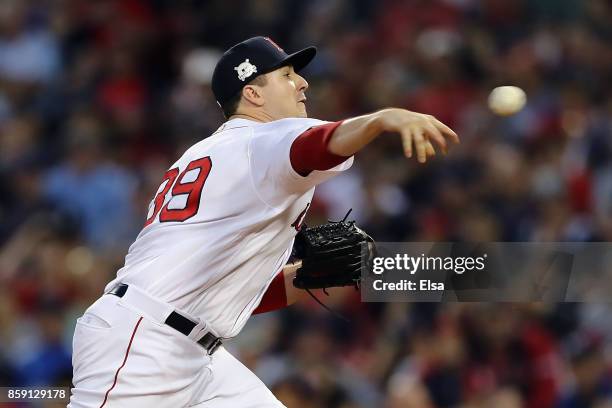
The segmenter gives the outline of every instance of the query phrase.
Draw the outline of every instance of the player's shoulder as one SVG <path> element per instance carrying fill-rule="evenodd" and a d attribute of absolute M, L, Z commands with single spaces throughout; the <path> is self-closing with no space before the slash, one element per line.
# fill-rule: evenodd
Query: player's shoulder
<path fill-rule="evenodd" d="M 312 118 L 286 118 L 269 122 L 260 122 L 239 118 L 229 120 L 224 123 L 210 136 L 194 144 L 186 150 L 176 164 L 193 156 L 201 156 L 220 149 L 231 151 L 235 153 L 247 148 L 247 146 L 253 138 L 260 140 L 264 139 L 268 141 L 265 144 L 274 143 L 276 139 L 283 139 L 288 136 L 290 140 L 312 127 L 325 124 L 330 122 Z M 269 137 L 273 135 L 276 137 Z"/>
<path fill-rule="evenodd" d="M 273 126 L 293 126 L 310 125 L 310 126 L 328 123 L 328 122 L 321 120 L 313 118 L 285 118 L 265 123 L 264 125 Z"/>
<path fill-rule="evenodd" d="M 317 119 L 309 118 L 286 118 L 278 120 L 264 123 L 260 123 L 253 127 L 253 137 L 264 136 L 270 134 L 281 135 L 301 133 L 312 127 L 322 125 L 328 123 L 328 122 Z"/>
<path fill-rule="evenodd" d="M 256 131 L 273 131 L 283 129 L 291 130 L 296 128 L 317 126 L 324 124 L 328 122 L 317 119 L 311 118 L 285 118 L 277 120 L 260 124 L 256 127 Z"/>

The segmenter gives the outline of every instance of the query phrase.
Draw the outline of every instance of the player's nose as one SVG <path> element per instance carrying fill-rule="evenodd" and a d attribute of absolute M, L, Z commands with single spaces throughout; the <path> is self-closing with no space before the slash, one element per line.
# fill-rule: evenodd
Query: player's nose
<path fill-rule="evenodd" d="M 309 85 L 307 81 L 301 75 L 297 74 L 296 73 L 298 80 L 298 91 L 303 92 L 308 89 Z"/>

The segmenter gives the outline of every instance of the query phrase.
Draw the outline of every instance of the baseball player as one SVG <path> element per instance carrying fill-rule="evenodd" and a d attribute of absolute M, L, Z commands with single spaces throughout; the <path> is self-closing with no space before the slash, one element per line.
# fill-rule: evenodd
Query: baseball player
<path fill-rule="evenodd" d="M 146 221 L 115 279 L 106 286 L 105 292 L 77 321 L 73 344 L 73 387 L 69 407 L 209 407 L 222 408 L 283 406 L 252 372 L 228 353 L 221 343 L 237 335 L 252 314 L 285 307 L 297 297 L 291 280 L 299 265 L 286 265 L 295 236 L 310 205 L 316 185 L 351 167 L 354 154 L 384 132 L 400 133 L 407 158 L 415 153 L 420 163 L 435 153 L 433 143 L 445 152 L 448 138 L 458 143 L 457 134 L 433 117 L 400 109 L 388 109 L 338 122 L 328 122 L 306 118 L 307 81 L 297 73 L 313 59 L 317 50 L 312 46 L 289 55 L 267 37 L 254 37 L 231 47 L 219 60 L 212 79 L 212 89 L 228 120 L 211 136 L 193 145 L 168 169 L 150 205 Z"/>

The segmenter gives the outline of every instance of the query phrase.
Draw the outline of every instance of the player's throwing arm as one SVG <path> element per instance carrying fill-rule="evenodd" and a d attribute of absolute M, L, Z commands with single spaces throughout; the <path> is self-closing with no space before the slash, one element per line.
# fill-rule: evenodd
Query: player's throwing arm
<path fill-rule="evenodd" d="M 454 131 L 431 115 L 423 114 L 397 108 L 389 108 L 369 114 L 349 119 L 345 121 L 336 129 L 329 142 L 328 148 L 331 153 L 343 156 L 350 156 L 357 152 L 381 134 L 387 132 L 399 133 L 401 136 L 405 155 L 410 158 L 415 150 L 419 162 L 424 163 L 429 156 L 436 155 L 432 140 L 445 154 L 447 150 L 447 138 L 458 144 L 460 140 Z"/>

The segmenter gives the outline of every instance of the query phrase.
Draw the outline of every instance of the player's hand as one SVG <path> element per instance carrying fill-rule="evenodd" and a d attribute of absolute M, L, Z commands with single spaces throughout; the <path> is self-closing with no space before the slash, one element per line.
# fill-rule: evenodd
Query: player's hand
<path fill-rule="evenodd" d="M 434 156 L 436 152 L 432 143 L 433 141 L 446 154 L 448 146 L 446 138 L 458 144 L 460 139 L 454 131 L 433 116 L 396 108 L 391 108 L 377 112 L 378 120 L 384 131 L 401 133 L 402 141 L 405 155 L 409 158 L 411 158 L 415 150 L 419 163 L 424 163 L 429 156 Z"/>

